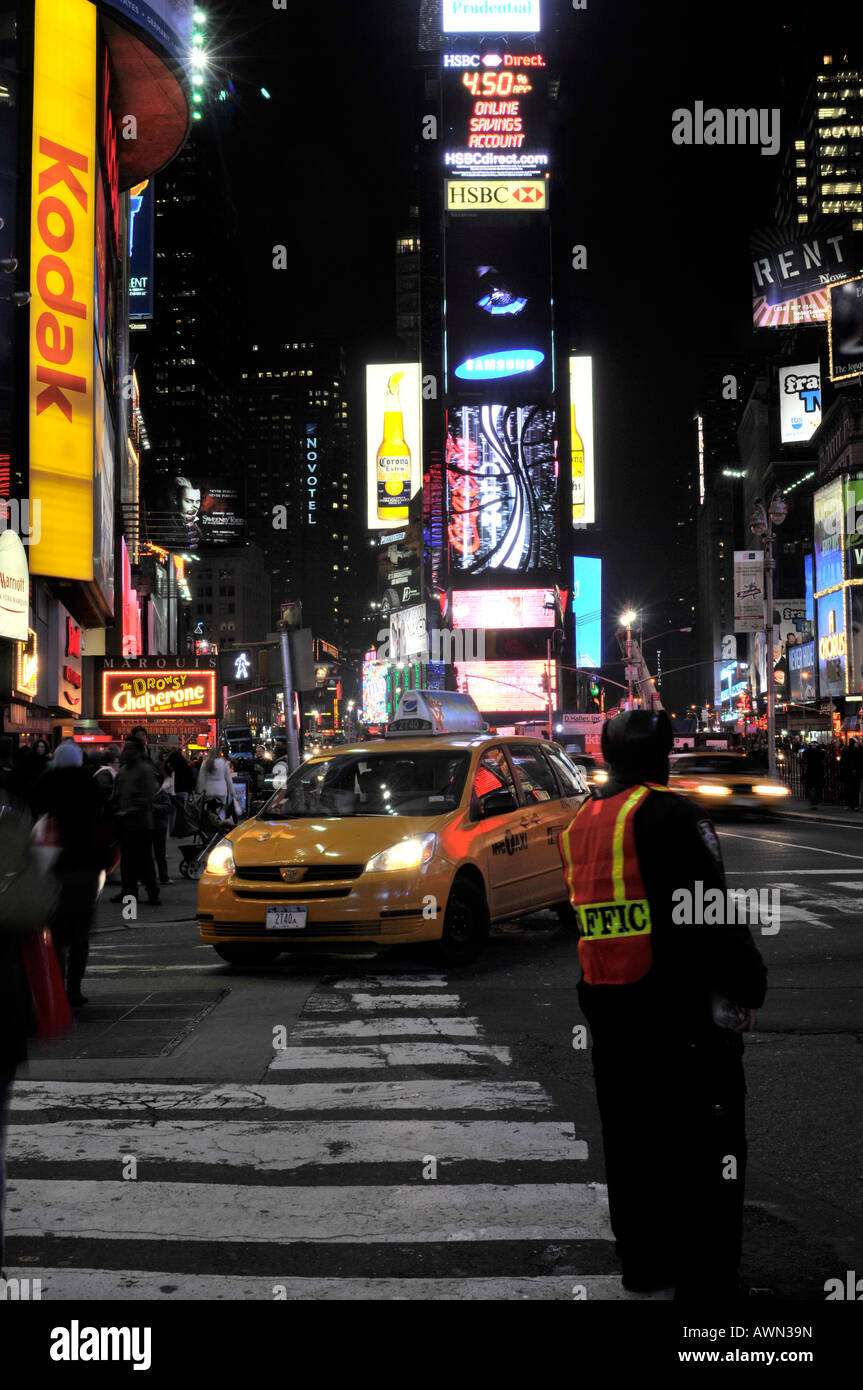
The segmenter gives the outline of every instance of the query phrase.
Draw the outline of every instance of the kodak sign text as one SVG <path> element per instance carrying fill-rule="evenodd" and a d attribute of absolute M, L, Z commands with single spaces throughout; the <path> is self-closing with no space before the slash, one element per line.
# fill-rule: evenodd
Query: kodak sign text
<path fill-rule="evenodd" d="M 41 500 L 42 535 L 30 552 L 30 572 L 80 580 L 93 580 L 93 524 L 94 216 L 96 127 L 96 8 L 86 0 L 36 0 L 31 204 L 30 343 L 29 378 L 30 496 Z"/>

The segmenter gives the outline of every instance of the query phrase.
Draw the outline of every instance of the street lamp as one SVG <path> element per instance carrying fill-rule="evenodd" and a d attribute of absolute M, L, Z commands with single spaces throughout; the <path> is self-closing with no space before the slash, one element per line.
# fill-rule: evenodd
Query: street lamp
<path fill-rule="evenodd" d="M 766 640 L 765 669 L 767 692 L 768 743 L 768 770 L 771 775 L 776 776 L 775 721 L 775 704 L 773 674 L 773 602 L 774 534 L 775 528 L 783 524 L 787 516 L 788 506 L 780 490 L 775 490 L 766 509 L 762 499 L 756 498 L 750 520 L 750 530 L 761 538 L 765 557 L 765 636 Z"/>
<path fill-rule="evenodd" d="M 626 675 L 628 691 L 627 709 L 631 711 L 632 707 L 631 650 L 631 629 L 637 618 L 637 613 L 630 609 L 622 614 L 620 620 L 621 626 L 626 627 L 627 645 L 626 653 L 627 659 Z"/>

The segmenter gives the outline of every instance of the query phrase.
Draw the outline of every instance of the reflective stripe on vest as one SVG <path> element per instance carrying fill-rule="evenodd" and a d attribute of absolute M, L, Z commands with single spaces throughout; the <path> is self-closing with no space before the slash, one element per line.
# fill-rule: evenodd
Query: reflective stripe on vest
<path fill-rule="evenodd" d="M 657 784 L 640 784 L 607 798 L 586 801 L 559 839 L 570 900 L 578 919 L 580 937 L 578 950 L 585 981 L 590 985 L 632 983 L 644 977 L 651 968 L 652 958 L 650 911 L 635 849 L 634 822 L 635 812 L 652 790 L 667 791 Z"/>

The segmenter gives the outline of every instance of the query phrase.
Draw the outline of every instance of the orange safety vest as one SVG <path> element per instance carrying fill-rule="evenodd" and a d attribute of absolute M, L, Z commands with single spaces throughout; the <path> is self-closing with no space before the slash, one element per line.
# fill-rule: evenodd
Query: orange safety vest
<path fill-rule="evenodd" d="M 558 836 L 570 901 L 577 915 L 580 938 L 578 949 L 585 982 L 591 985 L 628 984 L 641 980 L 652 966 L 651 922 L 650 911 L 635 849 L 634 814 L 652 790 L 668 791 L 658 784 L 638 784 L 604 799 L 592 799 L 583 803 L 570 825 Z"/>

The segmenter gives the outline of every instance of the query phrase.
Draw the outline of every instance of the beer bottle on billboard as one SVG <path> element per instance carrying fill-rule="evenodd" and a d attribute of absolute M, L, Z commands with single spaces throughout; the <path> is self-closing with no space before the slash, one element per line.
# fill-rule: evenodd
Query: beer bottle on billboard
<path fill-rule="evenodd" d="M 404 437 L 404 427 L 399 388 L 404 373 L 396 372 L 388 379 L 384 407 L 383 439 L 377 453 L 377 516 L 380 521 L 395 522 L 408 520 L 411 482 L 411 454 Z"/>
<path fill-rule="evenodd" d="M 571 464 L 573 499 L 573 523 L 577 522 L 583 519 L 585 512 L 585 480 L 584 445 L 577 428 L 574 401 L 571 405 Z"/>

